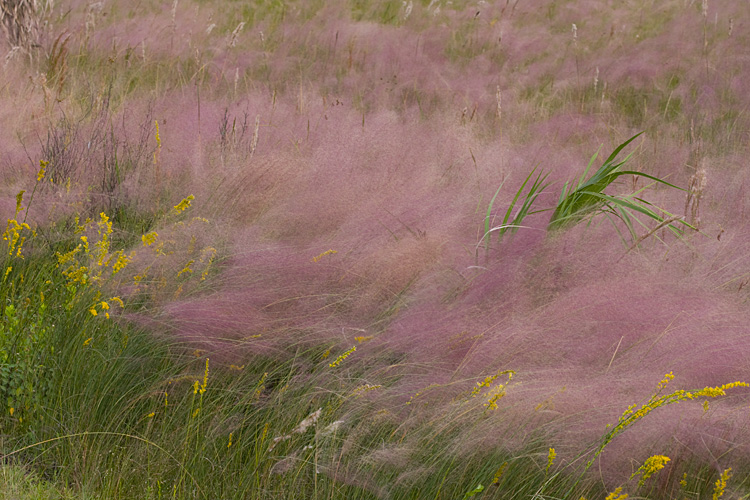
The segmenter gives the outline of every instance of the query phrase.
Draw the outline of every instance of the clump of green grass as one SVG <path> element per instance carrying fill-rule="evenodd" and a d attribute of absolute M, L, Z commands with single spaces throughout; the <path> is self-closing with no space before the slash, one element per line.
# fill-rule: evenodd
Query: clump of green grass
<path fill-rule="evenodd" d="M 529 188 L 528 192 L 521 198 L 521 196 L 526 186 L 536 171 L 535 167 L 529 174 L 517 191 L 506 211 L 500 225 L 492 227 L 492 210 L 496 199 L 505 182 L 503 181 L 493 196 L 488 206 L 484 222 L 484 233 L 481 241 L 484 241 L 485 251 L 489 252 L 490 239 L 493 232 L 497 232 L 499 243 L 507 233 L 514 234 L 520 228 L 524 227 L 522 223 L 526 217 L 546 210 L 540 210 L 532 211 L 531 208 L 538 197 L 550 183 L 544 183 L 548 175 L 539 173 Z M 523 201 L 514 213 L 514 208 L 520 199 Z"/>
<path fill-rule="evenodd" d="M 642 131 L 616 147 L 598 170 L 588 178 L 586 177 L 593 163 L 598 156 L 598 152 L 594 154 L 576 184 L 565 183 L 557 205 L 548 224 L 548 230 L 557 230 L 569 227 L 598 214 L 610 214 L 624 223 L 634 242 L 638 239 L 633 222 L 643 223 L 635 216 L 636 212 L 654 220 L 660 226 L 665 225 L 678 236 L 682 233 L 672 222 L 680 221 L 684 226 L 691 227 L 690 225 L 663 209 L 657 207 L 639 196 L 648 186 L 628 195 L 610 195 L 603 193 L 615 180 L 624 175 L 640 176 L 675 189 L 682 189 L 660 178 L 639 171 L 622 170 L 621 167 L 632 157 L 632 152 L 622 160 L 618 162 L 617 157 L 624 148 L 643 133 Z"/>
<path fill-rule="evenodd" d="M 511 370 L 502 370 L 458 388 L 464 381 L 435 384 L 390 407 L 369 399 L 399 377 L 394 375 L 383 376 L 383 385 L 362 382 L 376 376 L 365 369 L 373 363 L 353 347 L 334 355 L 314 345 L 291 345 L 277 357 L 256 356 L 240 366 L 210 361 L 206 355 L 129 325 L 116 314 L 118 300 L 110 297 L 119 282 L 113 268 L 127 269 L 128 249 L 112 247 L 113 222 L 102 213 L 97 221 L 68 226 L 73 234 L 59 246 L 37 245 L 36 234 L 28 223 L 11 219 L 6 229 L 7 248 L 0 257 L 5 277 L 0 292 L 7 307 L 0 323 L 0 372 L 3 376 L 0 427 L 6 437 L 0 447 L 2 458 L 49 478 L 51 484 L 38 483 L 33 474 L 15 474 L 4 491 L 25 495 L 41 484 L 37 497 L 75 495 L 113 499 L 212 498 L 262 499 L 299 496 L 336 499 L 414 498 L 447 496 L 451 498 L 556 496 L 563 499 L 598 490 L 573 467 L 557 467 L 547 436 L 540 433 L 515 452 L 497 452 L 466 447 L 461 454 L 455 449 L 490 418 L 502 420 L 505 391 L 513 390 Z M 658 407 L 695 398 L 720 396 L 741 382 L 697 391 L 661 394 L 669 376 L 650 400 L 639 408 L 630 407 L 595 447 L 583 474 L 616 436 Z M 532 172 L 525 180 L 504 216 L 503 226 L 519 226 L 545 185 L 545 174 Z M 192 197 L 185 198 L 171 210 L 175 221 L 190 208 Z M 451 405 L 440 405 L 445 387 L 457 389 Z M 160 242 L 154 230 L 141 238 L 147 248 Z M 19 196 L 16 218 L 20 215 L 24 196 Z"/>
<path fill-rule="evenodd" d="M 589 172 L 599 153 L 598 150 L 592 157 L 576 183 L 566 182 L 563 187 L 557 205 L 553 208 L 531 210 L 537 199 L 551 183 L 544 183 L 549 174 L 538 173 L 534 181 L 524 194 L 524 190 L 536 171 L 536 166 L 530 173 L 516 192 L 504 215 L 500 225 L 492 227 L 492 210 L 496 199 L 505 182 L 504 180 L 489 202 L 484 221 L 484 233 L 477 247 L 484 241 L 485 252 L 489 251 L 491 233 L 497 232 L 499 242 L 507 234 L 514 234 L 519 228 L 528 227 L 523 225 L 525 218 L 531 215 L 550 210 L 554 210 L 547 227 L 549 233 L 569 228 L 597 215 L 612 216 L 623 223 L 629 232 L 632 245 L 635 246 L 659 229 L 666 227 L 677 236 L 681 236 L 682 232 L 674 223 L 680 223 L 685 227 L 694 228 L 691 224 L 661 208 L 657 207 L 643 198 L 642 194 L 649 186 L 644 187 L 631 194 L 623 195 L 610 195 L 603 192 L 620 177 L 626 175 L 640 176 L 675 189 L 684 190 L 660 178 L 642 172 L 627 170 L 620 168 L 632 157 L 632 152 L 621 160 L 616 159 L 621 151 L 643 133 L 642 131 L 616 147 L 598 170 L 588 177 Z M 656 228 L 649 228 L 636 215 L 644 215 L 656 222 Z M 649 231 L 644 235 L 639 237 L 635 226 L 637 222 Z"/>

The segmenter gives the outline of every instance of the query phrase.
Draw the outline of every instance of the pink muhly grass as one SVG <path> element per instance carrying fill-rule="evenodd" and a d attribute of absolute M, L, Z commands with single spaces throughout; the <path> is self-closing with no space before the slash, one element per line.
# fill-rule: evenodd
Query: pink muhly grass
<path fill-rule="evenodd" d="M 627 7 L 614 8 L 607 23 L 589 13 L 602 11 L 597 1 L 567 5 L 548 20 L 541 1 L 521 2 L 513 15 L 489 4 L 475 21 L 469 8 L 437 14 L 440 22 L 421 28 L 419 4 L 401 26 L 355 21 L 331 7 L 323 9 L 301 30 L 292 15 L 273 29 L 267 18 L 236 33 L 233 48 L 226 41 L 238 24 L 204 8 L 176 10 L 173 46 L 159 41 L 171 30 L 168 11 L 151 23 L 100 20 L 84 51 L 105 58 L 114 39 L 118 66 L 131 49 L 130 65 L 163 63 L 162 86 L 128 97 L 115 114 L 118 137 L 129 138 L 152 109 L 160 127 L 162 191 L 149 182 L 150 161 L 122 183 L 123 198 L 168 206 L 193 193 L 195 213 L 210 220 L 195 245 L 220 247 L 220 272 L 176 298 L 173 289 L 160 295 L 148 325 L 169 333 L 190 353 L 195 349 L 220 354 L 217 360 L 287 356 L 299 349 L 331 344 L 335 356 L 370 336 L 338 370 L 344 380 L 350 365 L 398 379 L 377 398 L 405 418 L 404 431 L 447 414 L 445 426 L 477 425 L 453 446 L 466 453 L 499 444 L 519 451 L 526 443 L 497 429 L 539 430 L 555 437 L 558 457 L 568 459 L 601 436 L 627 405 L 645 397 L 664 373 L 673 370 L 681 387 L 699 388 L 743 378 L 748 371 L 748 236 L 744 132 L 748 125 L 741 113 L 725 122 L 725 111 L 748 105 L 744 67 L 718 55 L 743 49 L 738 33 L 711 46 L 717 74 L 704 79 L 699 35 L 700 14 L 671 1 L 653 15 L 664 16 L 664 28 L 648 35 Z M 681 101 L 682 111 L 661 127 L 665 108 L 649 109 L 643 120 L 659 124 L 632 160 L 635 168 L 684 187 L 699 164 L 708 164 L 701 211 L 703 235 L 688 236 L 684 246 L 660 231 L 626 254 L 611 224 L 595 220 L 547 237 L 548 214 L 530 215 L 514 236 L 492 241 L 481 261 L 475 260 L 489 201 L 505 178 L 490 213 L 493 227 L 499 223 L 525 177 L 536 167 L 554 182 L 535 202 L 539 207 L 554 208 L 563 181 L 579 174 L 600 143 L 606 152 L 634 133 L 619 114 L 629 87 L 644 91 L 647 105 Z M 707 416 L 699 406 L 672 408 L 646 419 L 600 456 L 605 470 L 623 472 L 627 460 L 658 444 L 707 461 L 738 443 L 728 456 L 746 457 L 747 428 L 738 412 L 747 405 L 746 391 L 712 404 Z M 23 138 L 33 159 L 40 153 L 33 139 L 44 136 L 44 90 L 39 83 L 14 88 L 0 85 L 8 99 L 0 108 L 1 174 L 15 190 L 32 168 L 16 139 Z M 517 373 L 494 414 L 477 424 L 483 409 L 465 416 L 451 405 L 489 375 L 508 368 Z M 361 461 L 386 470 L 408 467 L 412 449 L 406 445 L 369 452 Z M 601 67 L 596 99 L 582 107 L 588 76 L 578 83 L 569 30 L 576 23 L 581 76 Z M 678 213 L 685 204 L 685 194 L 651 188 L 647 198 Z M 246 113 L 251 123 L 243 138 L 223 143 L 222 119 L 243 120 Z M 154 231 L 184 247 L 191 239 L 166 221 Z M 59 210 L 61 195 L 52 190 L 39 196 L 39 210 Z M 177 275 L 189 256 L 178 250 L 160 269 Z M 2 213 L 12 213 L 14 192 L 8 186 L 0 199 Z M 645 183 L 643 177 L 611 186 L 617 193 Z M 450 44 L 457 29 L 470 30 L 465 46 Z M 140 249 L 132 269 L 149 266 L 148 254 Z M 502 124 L 498 124 L 496 89 L 502 89 Z M 148 62 L 138 62 L 137 46 L 145 46 Z M 543 50 L 554 43 L 566 48 L 564 54 Z M 710 151 L 710 135 L 727 131 Z M 450 50 L 471 52 L 453 63 Z M 82 16 L 72 16 L 67 27 L 75 29 Z M 149 133 L 147 152 L 157 146 Z"/>

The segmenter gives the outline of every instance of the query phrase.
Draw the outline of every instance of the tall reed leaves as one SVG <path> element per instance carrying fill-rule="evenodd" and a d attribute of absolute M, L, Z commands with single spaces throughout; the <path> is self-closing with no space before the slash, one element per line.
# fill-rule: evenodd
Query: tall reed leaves
<path fill-rule="evenodd" d="M 634 215 L 635 211 L 655 220 L 659 225 L 666 223 L 670 230 L 679 236 L 680 232 L 664 215 L 689 227 L 691 226 L 664 210 L 654 206 L 638 196 L 646 187 L 628 195 L 607 195 L 602 192 L 621 175 L 638 175 L 676 189 L 682 189 L 657 177 L 640 172 L 620 169 L 632 156 L 632 152 L 621 161 L 617 161 L 617 157 L 621 151 L 644 132 L 640 132 L 617 147 L 595 173 L 586 180 L 586 177 L 599 152 L 595 153 L 590 160 L 588 165 L 575 185 L 568 183 L 564 185 L 557 205 L 548 225 L 548 231 L 566 228 L 581 222 L 584 218 L 601 213 L 609 213 L 620 219 L 627 227 L 633 239 L 637 238 L 633 225 L 633 221 L 640 222 Z"/>
<path fill-rule="evenodd" d="M 616 217 L 626 226 L 633 243 L 632 248 L 659 229 L 666 227 L 679 237 L 682 233 L 673 223 L 678 222 L 689 228 L 694 228 L 689 223 L 661 208 L 657 207 L 641 197 L 641 193 L 655 183 L 647 185 L 632 193 L 624 195 L 611 195 L 603 193 L 615 180 L 624 175 L 640 176 L 676 189 L 684 190 L 660 178 L 642 172 L 620 169 L 631 158 L 632 152 L 619 162 L 617 158 L 621 151 L 643 133 L 642 131 L 616 147 L 598 170 L 587 178 L 588 174 L 598 155 L 598 150 L 592 157 L 576 184 L 566 181 L 547 227 L 548 232 L 568 228 L 598 214 Z M 503 181 L 490 201 L 484 220 L 484 234 L 477 247 L 484 243 L 485 251 L 489 251 L 491 233 L 497 232 L 499 241 L 508 233 L 514 234 L 522 225 L 525 218 L 530 215 L 552 209 L 531 210 L 539 195 L 551 184 L 545 182 L 548 174 L 539 173 L 524 195 L 524 191 L 536 171 L 535 167 L 520 186 L 505 213 L 500 225 L 492 227 L 492 210 L 496 199 L 505 181 Z M 648 228 L 635 214 L 641 214 L 657 222 L 655 228 Z M 639 237 L 633 223 L 641 224 L 649 230 L 644 236 Z"/>
<path fill-rule="evenodd" d="M 507 232 L 513 234 L 520 228 L 525 226 L 521 225 L 526 216 L 547 210 L 541 210 L 531 211 L 532 206 L 538 197 L 550 183 L 543 183 L 549 174 L 538 173 L 527 193 L 523 196 L 521 206 L 513 213 L 514 209 L 521 198 L 522 194 L 528 183 L 536 171 L 536 166 L 529 174 L 517 191 L 504 216 L 500 225 L 491 228 L 491 212 L 496 198 L 505 181 L 502 182 L 489 204 L 485 218 L 484 233 L 482 240 L 485 244 L 485 251 L 489 251 L 489 245 L 491 233 L 497 232 L 499 242 Z"/>

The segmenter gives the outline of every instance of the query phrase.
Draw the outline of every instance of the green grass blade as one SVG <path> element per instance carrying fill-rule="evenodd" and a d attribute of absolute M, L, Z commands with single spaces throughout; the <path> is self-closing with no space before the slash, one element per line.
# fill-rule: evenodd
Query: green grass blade
<path fill-rule="evenodd" d="M 503 180 L 492 198 L 488 206 L 485 219 L 484 230 L 484 234 L 483 239 L 489 235 L 490 231 L 490 221 L 491 213 L 495 200 L 503 186 L 505 182 L 505 178 Z M 489 238 L 485 242 L 485 251 L 489 251 Z"/>
<path fill-rule="evenodd" d="M 646 131 L 642 131 L 632 137 L 623 143 L 618 146 L 612 153 L 604 163 L 607 164 L 614 160 L 614 159 L 619 153 L 623 149 L 634 140 Z"/>

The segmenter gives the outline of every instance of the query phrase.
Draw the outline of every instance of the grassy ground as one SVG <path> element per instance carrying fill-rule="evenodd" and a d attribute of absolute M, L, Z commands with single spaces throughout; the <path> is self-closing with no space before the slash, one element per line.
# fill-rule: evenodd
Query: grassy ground
<path fill-rule="evenodd" d="M 748 293 L 750 242 L 746 197 L 750 94 L 747 90 L 750 8 L 740 2 L 626 1 L 395 2 L 388 0 L 212 2 L 88 2 L 69 0 L 5 12 L 0 98 L 0 209 L 8 218 L 1 253 L 0 392 L 0 497 L 5 498 L 467 499 L 472 498 L 745 498 L 750 495 L 748 405 Z"/>

